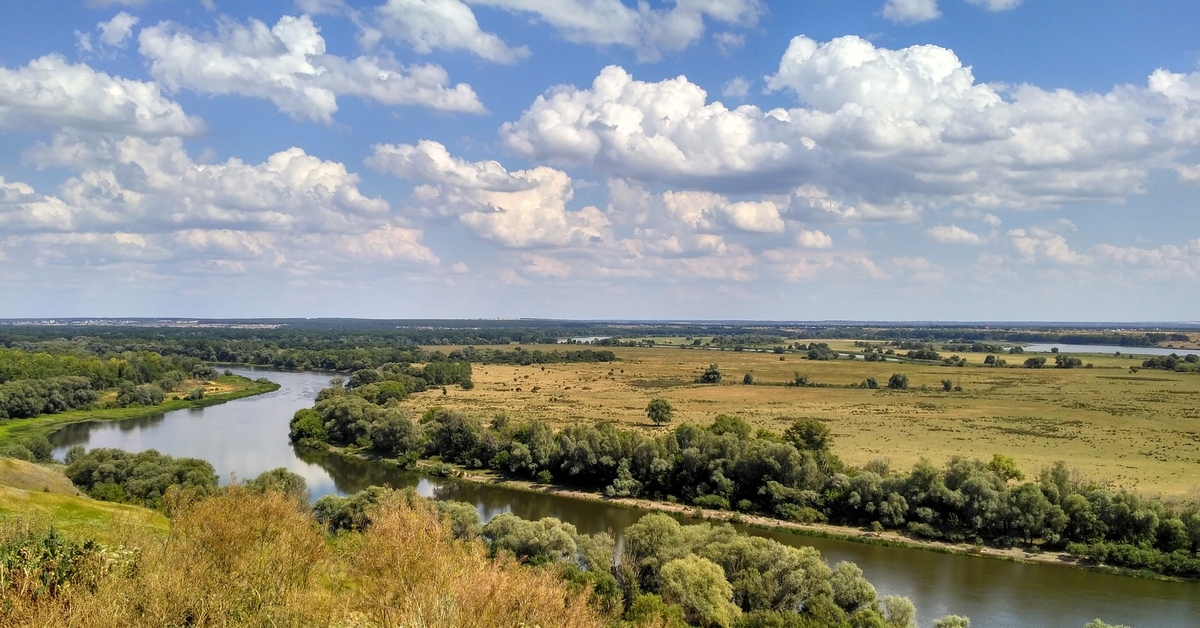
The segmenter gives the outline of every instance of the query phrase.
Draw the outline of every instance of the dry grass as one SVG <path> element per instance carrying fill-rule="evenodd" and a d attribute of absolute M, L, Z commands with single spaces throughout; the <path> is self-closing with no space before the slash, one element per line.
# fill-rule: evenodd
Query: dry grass
<path fill-rule="evenodd" d="M 422 500 L 410 504 L 400 496 L 384 503 L 370 531 L 329 540 L 304 505 L 278 494 L 253 494 L 236 487 L 217 496 L 179 507 L 168 538 L 147 535 L 129 538 L 124 545 L 137 549 L 135 553 L 107 553 L 118 557 L 90 586 L 74 586 L 55 596 L 29 594 L 38 584 L 19 572 L 0 573 L 0 625 L 117 627 L 140 626 L 404 626 L 435 628 L 533 626 L 577 628 L 598 628 L 605 623 L 586 604 L 587 591 L 572 593 L 552 572 L 523 567 L 510 560 L 489 561 L 481 542 L 454 542 L 432 506 Z"/>
<path fill-rule="evenodd" d="M 986 458 L 999 451 L 1015 457 L 1022 470 L 1031 475 L 1056 460 L 1064 460 L 1094 477 L 1139 490 L 1183 495 L 1200 485 L 1200 375 L 1155 371 L 1128 372 L 1142 360 L 1110 356 L 1080 356 L 1096 368 L 1067 370 L 982 367 L 982 354 L 963 354 L 971 362 L 966 368 L 841 360 L 824 362 L 752 352 L 616 348 L 621 361 L 610 364 L 556 364 L 533 367 L 477 365 L 474 370 L 475 390 L 415 395 L 406 403 L 418 411 L 436 404 L 486 417 L 502 412 L 515 419 L 538 418 L 560 426 L 580 422 L 612 421 L 649 430 L 644 408 L 651 398 L 662 396 L 676 408 L 676 421 L 706 423 L 719 413 L 735 413 L 758 427 L 781 431 L 794 416 L 826 419 L 836 436 L 835 451 L 850 463 L 861 464 L 880 456 L 906 467 L 923 455 L 939 462 L 955 454 Z M 912 391 L 850 389 L 845 387 L 875 376 L 883 386 L 894 371 L 908 374 Z M 700 386 L 692 383 L 710 362 L 719 364 L 727 382 L 720 386 Z M 796 371 L 829 388 L 795 388 L 773 385 L 792 380 Z M 942 393 L 943 378 L 963 387 L 962 393 Z M 745 373 L 752 374 L 759 386 L 740 386 Z M 1028 356 L 1003 356 L 1016 365 Z"/>

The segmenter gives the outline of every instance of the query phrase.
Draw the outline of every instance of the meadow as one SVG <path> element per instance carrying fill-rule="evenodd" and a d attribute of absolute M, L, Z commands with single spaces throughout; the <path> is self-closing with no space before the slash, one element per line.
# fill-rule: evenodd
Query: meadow
<path fill-rule="evenodd" d="M 404 404 L 418 412 L 437 405 L 484 417 L 506 414 L 511 419 L 540 419 L 555 425 L 608 421 L 647 430 L 670 429 L 652 425 L 646 417 L 647 402 L 659 396 L 674 407 L 674 422 L 706 424 L 721 413 L 737 414 L 755 427 L 780 432 L 796 418 L 811 417 L 825 421 L 835 436 L 834 452 L 856 466 L 877 458 L 887 458 L 894 468 L 910 466 L 923 456 L 938 464 L 955 455 L 990 459 L 995 452 L 1012 456 L 1027 477 L 1060 459 L 1093 479 L 1144 492 L 1193 497 L 1200 484 L 1200 374 L 1138 369 L 1142 357 L 1079 355 L 1093 368 L 1021 368 L 1024 358 L 1043 354 L 1005 355 L 1008 367 L 985 367 L 983 354 L 963 353 L 967 366 L 846 360 L 813 361 L 798 353 L 659 348 L 614 348 L 619 362 L 522 366 L 475 365 L 472 391 L 449 386 L 444 393 L 414 395 Z M 718 364 L 724 377 L 720 386 L 694 383 L 710 364 Z M 887 380 L 892 373 L 904 373 L 909 378 L 909 390 L 886 390 Z M 808 376 L 809 387 L 787 386 L 798 374 Z M 884 389 L 854 388 L 872 376 Z M 834 349 L 852 350 L 852 341 L 832 341 Z M 962 392 L 944 392 L 942 382 L 947 379 Z M 755 385 L 742 385 L 745 374 L 751 374 Z M 563 346 L 525 346 L 552 350 Z"/>

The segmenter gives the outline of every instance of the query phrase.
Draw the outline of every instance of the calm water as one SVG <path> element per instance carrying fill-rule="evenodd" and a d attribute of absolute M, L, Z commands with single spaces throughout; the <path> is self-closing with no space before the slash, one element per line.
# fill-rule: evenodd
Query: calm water
<path fill-rule="evenodd" d="M 278 392 L 201 409 L 172 412 L 145 420 L 70 425 L 52 437 L 59 458 L 69 446 L 112 447 L 135 451 L 153 448 L 172 455 L 197 457 L 210 461 L 222 477 L 248 478 L 280 465 L 306 478 L 314 498 L 331 493 L 346 494 L 372 485 L 413 486 L 424 496 L 474 503 L 486 518 L 507 510 L 525 518 L 555 517 L 573 524 L 584 534 L 607 530 L 617 534 L 645 513 L 601 503 L 432 478 L 289 446 L 287 422 L 296 410 L 308 406 L 330 376 L 311 373 L 256 372 L 238 369 L 239 373 L 255 377 L 266 375 L 283 386 Z M 867 545 L 751 529 L 750 533 L 772 538 L 784 543 L 817 547 L 832 564 L 846 559 L 858 564 L 882 595 L 896 594 L 909 597 L 917 605 L 921 626 L 929 626 L 933 618 L 953 613 L 972 617 L 974 628 L 1081 627 L 1093 617 L 1134 627 L 1200 627 L 1200 586 L 1105 575 L 1066 567 L 1022 565 L 1002 561 Z"/>
<path fill-rule="evenodd" d="M 1062 354 L 1103 354 L 1112 355 L 1118 351 L 1123 355 L 1136 355 L 1145 356 L 1150 355 L 1161 356 L 1176 354 L 1182 357 L 1190 353 L 1200 354 L 1200 350 L 1192 349 L 1173 349 L 1153 347 L 1126 347 L 1111 345 L 1040 344 L 1024 345 L 1025 352 L 1041 352 L 1048 353 L 1053 348 L 1057 347 Z"/>

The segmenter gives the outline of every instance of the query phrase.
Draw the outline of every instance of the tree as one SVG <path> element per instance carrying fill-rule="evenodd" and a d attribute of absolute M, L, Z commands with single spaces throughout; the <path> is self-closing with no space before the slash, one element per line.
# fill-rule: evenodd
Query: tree
<path fill-rule="evenodd" d="M 743 379 L 743 385 L 754 385 L 754 379 L 752 374 L 746 373 Z"/>
<path fill-rule="evenodd" d="M 667 399 L 660 398 L 654 398 L 649 403 L 646 409 L 647 416 L 651 421 L 657 425 L 668 423 L 672 420 L 673 414 L 673 408 Z"/>
<path fill-rule="evenodd" d="M 797 419 L 785 432 L 783 436 L 785 441 L 792 444 L 800 451 L 823 451 L 828 449 L 832 442 L 832 436 L 829 427 L 817 419 Z"/>
<path fill-rule="evenodd" d="M 731 602 L 732 588 L 720 566 L 710 560 L 694 555 L 689 555 L 683 558 L 673 560 L 664 565 L 659 576 L 661 593 L 665 602 L 678 605 L 684 609 L 685 617 L 690 624 L 706 627 L 713 626 L 728 628 L 732 626 L 741 613 L 740 609 Z"/>
<path fill-rule="evenodd" d="M 933 628 L 970 628 L 971 623 L 969 618 L 956 615 L 951 615 L 935 620 L 933 624 Z"/>
<path fill-rule="evenodd" d="M 949 392 L 953 390 L 953 384 L 952 380 L 948 379 L 942 379 L 941 382 L 944 391 Z"/>
<path fill-rule="evenodd" d="M 720 384 L 722 377 L 718 364 L 710 364 L 703 374 L 699 379 L 699 383 L 710 384 Z"/>
<path fill-rule="evenodd" d="M 1030 357 L 1025 360 L 1024 365 L 1027 368 L 1043 368 L 1046 362 L 1047 361 L 1045 357 Z"/>
<path fill-rule="evenodd" d="M 1015 461 L 1013 458 L 997 453 L 987 465 L 987 469 L 991 471 L 1003 480 L 1007 481 L 1013 479 L 1020 481 L 1024 479 L 1023 473 L 1018 469 Z"/>
<path fill-rule="evenodd" d="M 909 382 L 906 374 L 900 373 L 895 373 L 889 378 L 888 385 L 888 389 L 899 390 L 908 390 Z"/>
<path fill-rule="evenodd" d="M 876 590 L 865 578 L 861 569 L 852 562 L 842 561 L 833 568 L 830 580 L 833 592 L 834 602 L 843 609 L 851 613 L 860 608 L 869 605 L 876 600 Z"/>

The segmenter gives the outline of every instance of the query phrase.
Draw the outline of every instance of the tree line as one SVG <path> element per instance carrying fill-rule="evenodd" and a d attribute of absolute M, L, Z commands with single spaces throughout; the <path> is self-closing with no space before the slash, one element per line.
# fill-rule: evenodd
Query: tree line
<path fill-rule="evenodd" d="M 607 424 L 569 426 L 557 431 L 541 421 L 515 422 L 502 416 L 489 421 L 434 407 L 414 422 L 400 406 L 382 406 L 336 388 L 312 408 L 299 411 L 292 423 L 292 440 L 357 447 L 408 463 L 431 457 L 469 468 L 486 468 L 516 478 L 558 483 L 615 497 L 640 497 L 771 516 L 798 522 L 820 522 L 898 530 L 917 537 L 1003 546 L 1039 542 L 1046 548 L 1067 549 L 1112 564 L 1153 568 L 1173 575 L 1200 576 L 1200 512 L 1194 504 L 1179 506 L 1098 485 L 1057 462 L 1028 482 L 1009 459 L 1001 455 L 988 462 L 954 456 L 942 468 L 923 460 L 904 472 L 877 460 L 859 469 L 845 464 L 831 451 L 832 437 L 827 426 L 815 419 L 798 419 L 782 434 L 753 429 L 740 418 L 721 414 L 709 426 L 681 425 L 669 432 L 652 435 Z M 1121 545 L 1122 551 L 1092 550 Z"/>
<path fill-rule="evenodd" d="M 165 394 L 179 390 L 187 379 L 216 379 L 216 371 L 195 358 L 163 355 L 144 351 L 105 355 L 32 353 L 18 349 L 0 349 L 0 419 L 23 419 L 92 407 L 105 389 L 118 388 L 116 398 L 110 405 L 125 407 L 133 405 L 157 405 L 163 401 Z"/>

